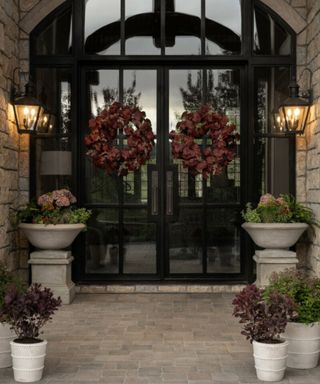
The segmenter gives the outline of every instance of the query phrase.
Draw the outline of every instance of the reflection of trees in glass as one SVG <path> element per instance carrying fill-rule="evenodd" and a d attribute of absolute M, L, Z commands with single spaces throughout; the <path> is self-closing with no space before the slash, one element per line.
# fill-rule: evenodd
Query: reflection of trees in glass
<path fill-rule="evenodd" d="M 203 102 L 203 71 L 199 70 L 197 73 L 197 77 L 195 82 L 193 84 L 192 78 L 192 74 L 193 73 L 189 72 L 187 78 L 187 90 L 180 86 L 180 90 L 182 97 L 183 106 L 185 110 L 192 111 L 199 109 Z"/>
<path fill-rule="evenodd" d="M 229 109 L 234 108 L 239 108 L 238 89 L 238 85 L 234 83 L 233 74 L 235 73 L 232 71 L 226 71 L 222 73 L 219 73 L 218 78 L 218 84 L 215 88 L 216 92 L 215 98 L 217 111 L 224 113 Z"/>
<path fill-rule="evenodd" d="M 258 128 L 260 132 L 265 132 L 266 130 L 266 119 L 267 113 L 266 109 L 267 91 L 267 85 L 265 81 L 258 81 L 257 94 L 257 120 Z"/>
<path fill-rule="evenodd" d="M 198 70 L 195 81 L 193 81 L 191 72 L 188 72 L 186 88 L 180 87 L 181 96 L 184 109 L 188 111 L 193 111 L 197 110 L 205 103 L 212 105 L 217 112 L 222 114 L 226 114 L 231 122 L 237 125 L 239 122 L 238 116 L 239 112 L 239 86 L 235 82 L 233 70 Z M 237 159 L 230 163 L 223 174 L 219 176 L 211 175 L 210 179 L 207 183 L 209 201 L 235 201 L 237 198 L 237 191 L 236 187 L 239 187 L 240 183 L 235 184 L 236 173 L 240 173 L 240 168 L 239 161 L 236 166 Z M 179 172 L 180 186 L 184 196 L 188 196 L 189 199 L 196 197 L 196 179 L 188 172 L 186 177 L 181 176 L 187 172 L 179 164 Z M 177 120 L 180 120 L 180 114 L 175 113 Z"/>
<path fill-rule="evenodd" d="M 97 114 L 101 114 L 102 110 L 110 106 L 114 101 L 118 101 L 120 97 L 119 94 L 119 90 L 114 88 L 103 88 L 102 91 L 103 101 L 103 105 L 100 105 L 99 103 L 97 91 L 92 92 L 91 97 L 93 101 L 95 106 L 95 110 Z M 136 74 L 134 74 L 132 82 L 130 87 L 123 89 L 122 102 L 125 105 L 135 106 L 139 106 L 139 100 L 141 96 L 141 92 L 136 92 Z"/>
<path fill-rule="evenodd" d="M 60 94 L 61 102 L 61 107 L 60 126 L 61 132 L 59 133 L 66 134 L 67 134 L 71 132 L 71 99 L 70 84 L 67 82 L 61 82 L 61 96 Z"/>
<path fill-rule="evenodd" d="M 104 196 L 108 196 L 112 202 L 117 201 L 120 190 L 120 186 L 118 177 L 114 175 L 107 175 L 103 172 L 98 171 L 95 175 L 91 184 L 91 195 L 94 200 L 103 202 Z M 98 95 L 98 91 L 91 92 L 91 98 L 94 104 L 94 110 L 96 114 L 100 114 L 104 108 L 108 107 L 115 101 L 119 100 L 119 90 L 115 88 L 103 88 L 101 93 L 103 97 L 103 105 L 99 104 Z M 124 105 L 137 106 L 142 107 L 139 103 L 141 92 L 137 92 L 136 87 L 136 74 L 134 73 L 131 85 L 127 88 L 123 88 L 122 101 Z M 126 194 L 128 187 L 133 189 L 135 198 L 138 191 L 138 186 L 134 187 L 137 177 L 141 184 L 140 175 L 141 171 L 130 174 L 124 179 L 124 189 Z M 131 178 L 129 182 L 126 181 L 127 178 Z M 131 196 L 130 192 L 127 196 Z"/>
<path fill-rule="evenodd" d="M 197 78 L 193 83 L 192 78 L 192 73 L 188 72 L 187 83 L 187 88 L 180 87 L 180 93 L 181 91 L 183 105 L 185 110 L 192 111 L 199 109 L 204 102 L 212 105 L 216 111 L 223 113 L 229 108 L 238 107 L 238 85 L 235 85 L 232 78 L 233 71 L 218 72 L 218 77 L 216 82 L 214 70 L 199 70 L 197 73 Z"/>
<path fill-rule="evenodd" d="M 268 84 L 266 79 L 259 79 L 257 86 L 257 105 L 256 116 L 257 126 L 259 133 L 265 133 L 267 130 L 267 118 L 266 120 L 267 112 Z M 258 188 L 258 194 L 261 195 L 265 193 L 265 153 L 267 150 L 266 142 L 262 139 L 258 139 L 255 144 L 255 164 L 257 169 L 255 182 Z"/>

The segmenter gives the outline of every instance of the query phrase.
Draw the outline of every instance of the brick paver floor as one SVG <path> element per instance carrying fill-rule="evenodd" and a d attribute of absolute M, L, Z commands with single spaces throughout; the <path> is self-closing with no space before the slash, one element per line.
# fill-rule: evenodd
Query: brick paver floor
<path fill-rule="evenodd" d="M 44 336 L 49 341 L 44 378 L 40 383 L 53 384 L 163 384 L 230 384 L 261 383 L 255 376 L 250 344 L 239 334 L 239 325 L 231 315 L 233 294 L 79 294 L 72 305 L 61 308 L 54 317 L 53 323 L 46 327 Z M 300 370 L 288 369 L 283 384 L 320 384 L 320 367 L 312 370 Z M 11 369 L 0 370 L 0 384 L 14 383 Z"/>

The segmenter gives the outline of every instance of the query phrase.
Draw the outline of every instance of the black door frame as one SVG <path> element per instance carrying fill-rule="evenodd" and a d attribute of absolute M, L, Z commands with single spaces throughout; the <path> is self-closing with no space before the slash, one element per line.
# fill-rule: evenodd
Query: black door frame
<path fill-rule="evenodd" d="M 161 65 L 130 65 L 126 62 L 122 66 L 99 62 L 94 65 L 86 63 L 79 71 L 81 79 L 80 83 L 82 86 L 80 92 L 81 108 L 79 123 L 82 129 L 78 143 L 77 170 L 84 169 L 83 142 L 83 137 L 86 131 L 82 128 L 87 126 L 86 109 L 88 93 L 86 87 L 85 74 L 87 70 L 119 69 L 124 70 L 145 69 L 157 71 L 157 115 L 158 119 L 157 132 L 162 134 L 157 137 L 157 161 L 159 173 L 159 211 L 163 212 L 155 220 L 158 226 L 157 237 L 157 274 L 123 274 L 123 256 L 120 252 L 118 274 L 97 274 L 85 272 L 84 236 L 79 238 L 75 246 L 77 257 L 75 263 L 75 270 L 76 280 L 81 282 L 130 281 L 225 281 L 232 282 L 246 281 L 251 278 L 250 258 L 246 256 L 252 253 L 247 251 L 251 244 L 247 242 L 247 238 L 241 230 L 240 252 L 241 256 L 240 273 L 221 273 L 217 274 L 197 273 L 174 274 L 169 272 L 169 251 L 168 237 L 165 233 L 168 227 L 168 218 L 165 213 L 165 207 L 166 185 L 165 174 L 168 167 L 167 160 L 169 156 L 169 141 L 165 135 L 168 131 L 169 111 L 169 71 L 181 69 L 189 70 L 196 69 L 202 70 L 209 69 L 238 69 L 240 73 L 240 80 L 239 89 L 241 93 L 240 102 L 240 122 L 242 129 L 240 151 L 241 195 L 239 203 L 210 204 L 215 208 L 231 207 L 239 208 L 239 212 L 250 193 L 251 182 L 246 177 L 248 168 L 251 163 L 247 160 L 249 156 L 248 150 L 250 137 L 249 130 L 244 130 L 248 106 L 248 98 L 241 94 L 247 89 L 243 86 L 247 73 L 247 65 L 223 65 L 219 64 L 211 65 L 197 63 L 192 65 L 181 64 Z M 82 171 L 78 173 L 78 182 L 79 200 L 86 208 L 111 208 L 111 204 L 85 204 L 83 189 Z M 207 261 L 205 253 L 202 259 L 203 267 Z M 130 206 L 130 208 L 138 208 L 143 206 L 139 204 Z M 205 211 L 205 204 L 196 206 Z M 206 243 L 206 234 L 202 240 Z M 122 204 L 118 204 L 114 206 L 119 208 Z M 205 229 L 205 215 L 203 215 L 204 225 Z M 120 242 L 123 237 L 120 233 Z"/>

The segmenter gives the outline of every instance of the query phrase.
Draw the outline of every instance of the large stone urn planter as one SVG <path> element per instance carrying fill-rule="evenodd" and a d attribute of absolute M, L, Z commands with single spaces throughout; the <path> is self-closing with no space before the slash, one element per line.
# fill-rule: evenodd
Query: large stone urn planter
<path fill-rule="evenodd" d="M 26 236 L 29 242 L 35 247 L 40 249 L 55 250 L 63 249 L 69 247 L 72 243 L 76 237 L 86 226 L 83 224 L 55 224 L 57 225 L 49 224 L 40 224 L 22 223 L 18 226 L 23 232 Z"/>
<path fill-rule="evenodd" d="M 304 223 L 245 223 L 241 225 L 248 233 L 257 246 L 267 249 L 287 249 L 294 245 L 298 240 L 302 234 L 308 227 L 308 225 Z"/>
<path fill-rule="evenodd" d="M 257 265 L 257 275 L 256 286 L 263 287 L 267 285 L 270 277 L 273 272 L 280 272 L 295 267 L 298 262 L 295 252 L 289 250 L 289 248 L 297 242 L 302 234 L 308 227 L 308 225 L 304 223 L 246 223 L 242 224 L 242 228 L 247 231 L 250 236 L 257 246 L 265 250 L 256 250 L 253 258 Z"/>
<path fill-rule="evenodd" d="M 70 246 L 76 237 L 87 226 L 83 224 L 59 224 L 55 225 L 51 224 L 46 225 L 42 224 L 35 224 L 23 223 L 18 226 L 26 236 L 29 241 L 37 250 L 31 253 L 29 262 L 32 270 L 32 283 L 39 283 L 49 288 L 54 292 L 55 296 L 60 296 L 63 304 L 70 304 L 73 300 L 75 296 L 75 285 L 72 280 L 71 275 L 71 265 L 74 258 L 70 251 L 64 249 Z"/>

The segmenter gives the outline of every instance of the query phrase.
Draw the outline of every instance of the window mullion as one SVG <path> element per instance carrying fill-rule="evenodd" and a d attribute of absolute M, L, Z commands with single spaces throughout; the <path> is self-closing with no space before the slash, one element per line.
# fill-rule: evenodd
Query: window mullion
<path fill-rule="evenodd" d="M 205 55 L 206 54 L 205 50 L 206 42 L 205 37 L 206 39 L 206 35 L 205 28 L 206 30 L 205 19 L 206 12 L 205 8 L 206 4 L 206 0 L 201 0 L 201 55 Z"/>
<path fill-rule="evenodd" d="M 121 0 L 121 16 L 120 35 L 120 52 L 121 56 L 124 56 L 125 54 L 125 43 L 126 39 L 125 34 L 125 0 Z"/>
<path fill-rule="evenodd" d="M 166 36 L 166 10 L 165 1 L 160 1 L 160 29 L 161 38 L 160 36 L 161 42 L 161 55 L 165 55 Z"/>
<path fill-rule="evenodd" d="M 73 39 L 72 46 L 74 55 L 77 57 L 82 55 L 84 51 L 84 23 L 85 5 L 85 1 L 74 1 L 73 4 L 73 12 L 72 16 L 73 30 Z"/>
<path fill-rule="evenodd" d="M 253 28 L 253 12 L 254 0 L 246 1 L 248 0 L 243 0 L 242 3 L 242 51 L 243 55 L 247 56 L 247 57 L 251 56 L 252 50 Z"/>

